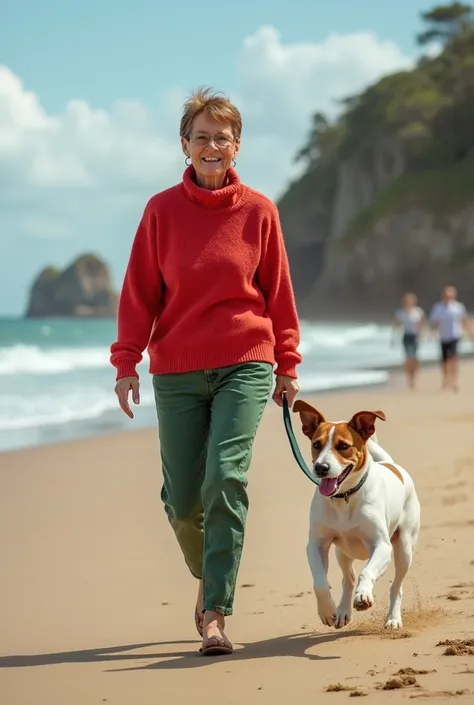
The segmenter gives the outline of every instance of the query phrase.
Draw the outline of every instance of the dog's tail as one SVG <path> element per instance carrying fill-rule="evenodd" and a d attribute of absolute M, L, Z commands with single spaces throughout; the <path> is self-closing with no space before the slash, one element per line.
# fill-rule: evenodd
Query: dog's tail
<path fill-rule="evenodd" d="M 368 442 L 368 449 L 371 456 L 376 462 L 389 462 L 393 463 L 394 461 L 388 452 L 379 444 L 378 439 L 376 433 L 374 433 Z"/>

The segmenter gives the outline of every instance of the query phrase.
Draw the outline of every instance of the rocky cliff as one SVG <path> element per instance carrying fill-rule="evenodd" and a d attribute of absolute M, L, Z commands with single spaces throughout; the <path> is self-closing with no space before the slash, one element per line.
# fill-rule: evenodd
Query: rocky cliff
<path fill-rule="evenodd" d="M 427 311 L 439 297 L 442 287 L 451 283 L 457 286 L 460 297 L 472 312 L 474 308 L 474 199 L 472 204 L 454 213 L 441 215 L 415 207 L 400 213 L 394 213 L 378 220 L 366 235 L 353 241 L 337 241 L 329 244 L 323 276 L 315 283 L 301 304 L 307 315 L 330 313 L 341 317 L 345 312 L 352 317 L 367 319 L 391 314 L 405 291 L 415 291 L 421 304 Z"/>
<path fill-rule="evenodd" d="M 360 95 L 348 98 L 339 120 L 331 123 L 321 114 L 314 116 L 308 142 L 298 155 L 306 161 L 304 174 L 291 185 L 278 204 L 290 261 L 299 311 L 303 317 L 329 316 L 368 318 L 390 316 L 406 290 L 415 291 L 426 308 L 437 298 L 444 283 L 454 283 L 467 306 L 474 310 L 474 23 L 470 7 L 456 5 L 439 8 L 423 16 L 432 22 L 445 44 L 443 51 L 436 58 L 422 58 L 414 69 L 387 76 Z M 453 18 L 457 12 L 461 19 L 458 28 Z"/>
<path fill-rule="evenodd" d="M 337 166 L 332 189 L 321 197 L 317 175 L 311 170 L 289 188 L 278 204 L 293 274 L 295 291 L 299 304 L 304 307 L 307 302 L 310 307 L 316 305 L 320 312 L 322 302 L 315 299 L 314 294 L 319 289 L 326 296 L 326 288 L 330 289 L 335 274 L 339 287 L 343 283 L 338 275 L 345 269 L 345 265 L 337 266 L 342 253 L 347 258 L 348 252 L 346 248 L 341 253 L 339 245 L 352 221 L 365 209 L 371 207 L 382 192 L 405 173 L 406 165 L 401 142 L 392 136 L 377 139 L 369 154 L 357 154 Z M 340 291 L 341 298 L 346 299 L 346 292 Z M 315 282 L 320 282 L 319 287 L 315 287 Z"/>
<path fill-rule="evenodd" d="M 417 292 L 422 306 L 430 307 L 446 283 L 453 283 L 458 287 L 460 296 L 470 309 L 474 309 L 474 153 L 453 168 L 407 175 L 403 178 L 393 178 L 389 186 L 383 187 L 375 169 L 372 173 L 358 169 L 354 164 L 342 166 L 335 204 L 337 211 L 329 219 L 331 226 L 324 233 L 326 237 L 318 242 L 319 266 L 311 269 L 320 271 L 318 277 L 305 276 L 296 288 L 299 308 L 303 316 L 331 315 L 357 317 L 363 319 L 390 315 L 404 292 L 409 290 Z M 297 281 L 303 272 L 298 258 L 307 254 L 307 248 L 291 245 L 289 253 L 294 277 Z M 374 197 L 367 199 L 371 189 Z M 352 189 L 348 176 L 352 175 Z M 304 266 L 311 271 L 306 261 Z"/>
<path fill-rule="evenodd" d="M 118 296 L 113 289 L 110 273 L 106 264 L 93 254 L 86 254 L 79 257 L 62 271 L 52 267 L 45 268 L 39 275 L 34 282 L 31 289 L 27 308 L 26 317 L 115 317 L 117 308 Z"/>

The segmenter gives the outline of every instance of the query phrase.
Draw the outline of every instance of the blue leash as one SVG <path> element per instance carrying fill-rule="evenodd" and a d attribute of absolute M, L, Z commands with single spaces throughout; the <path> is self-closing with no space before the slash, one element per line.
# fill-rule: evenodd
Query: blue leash
<path fill-rule="evenodd" d="M 283 419 L 285 428 L 293 455 L 298 465 L 305 475 L 315 484 L 319 486 L 320 482 L 311 472 L 305 462 L 297 443 L 292 426 L 288 402 L 285 394 L 283 394 Z"/>

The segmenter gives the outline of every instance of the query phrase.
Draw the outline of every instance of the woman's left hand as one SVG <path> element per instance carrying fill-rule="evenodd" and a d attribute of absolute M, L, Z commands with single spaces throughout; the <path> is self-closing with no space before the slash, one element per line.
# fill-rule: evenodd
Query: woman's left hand
<path fill-rule="evenodd" d="M 272 398 L 278 406 L 283 407 L 283 394 L 286 394 L 288 405 L 291 409 L 294 399 L 299 391 L 299 387 L 296 379 L 295 378 L 277 374 L 275 388 Z"/>

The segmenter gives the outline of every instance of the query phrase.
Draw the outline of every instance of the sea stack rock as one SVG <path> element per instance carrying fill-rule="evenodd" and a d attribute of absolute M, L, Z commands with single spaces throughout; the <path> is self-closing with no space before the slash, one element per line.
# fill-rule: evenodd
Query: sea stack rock
<path fill-rule="evenodd" d="M 84 254 L 76 259 L 72 264 L 62 271 L 50 266 L 46 268 L 38 275 L 31 288 L 26 314 L 27 318 L 39 317 L 43 318 L 52 317 L 93 317 L 112 318 L 116 315 L 118 299 L 118 295 L 113 289 L 110 272 L 106 264 L 94 254 Z"/>

